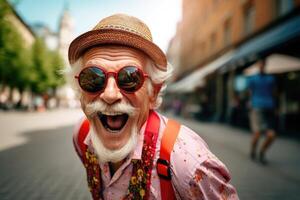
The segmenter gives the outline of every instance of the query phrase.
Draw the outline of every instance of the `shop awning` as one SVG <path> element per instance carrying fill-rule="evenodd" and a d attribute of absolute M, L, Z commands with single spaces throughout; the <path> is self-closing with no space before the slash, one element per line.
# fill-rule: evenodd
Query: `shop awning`
<path fill-rule="evenodd" d="M 189 75 L 185 77 L 179 81 L 174 83 L 170 85 L 167 89 L 168 92 L 188 93 L 193 91 L 198 87 L 203 87 L 205 84 L 205 77 L 212 73 L 233 57 L 234 53 L 234 51 L 233 50 L 224 54 L 220 57 L 208 64 L 195 71 Z"/>
<path fill-rule="evenodd" d="M 236 49 L 236 53 L 233 58 L 228 61 L 224 65 L 220 70 L 223 73 L 241 66 L 245 66 L 248 63 L 252 63 L 257 60 L 260 56 L 272 51 L 272 49 L 279 47 L 285 43 L 300 36 L 300 16 L 298 15 L 281 23 L 269 30 L 263 33 L 248 41 L 238 48 Z"/>
<path fill-rule="evenodd" d="M 295 71 L 300 71 L 300 59 L 295 57 L 279 54 L 272 54 L 266 58 L 266 62 L 265 69 L 266 73 L 270 74 L 274 74 L 285 73 Z M 259 72 L 259 68 L 258 68 L 257 64 L 255 64 L 247 68 L 243 71 L 243 74 L 247 76 L 252 75 Z"/>

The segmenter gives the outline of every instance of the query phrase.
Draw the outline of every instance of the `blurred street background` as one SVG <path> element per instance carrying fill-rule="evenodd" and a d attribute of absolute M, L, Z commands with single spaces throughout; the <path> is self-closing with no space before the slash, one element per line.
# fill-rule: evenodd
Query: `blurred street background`
<path fill-rule="evenodd" d="M 136 0 L 114 1 L 91 0 L 87 2 L 60 0 L 0 0 L 0 199 L 90 199 L 86 184 L 84 170 L 72 147 L 72 129 L 77 120 L 83 115 L 73 92 L 61 71 L 68 68 L 67 53 L 68 47 L 73 38 L 93 27 L 101 18 L 117 12 L 121 12 L 137 16 L 149 24 L 154 40 L 166 54 L 170 62 L 174 67 L 174 75 L 168 85 L 160 111 L 192 128 L 207 142 L 211 150 L 226 164 L 232 175 L 232 183 L 237 189 L 240 199 L 258 200 L 285 199 L 299 199 L 300 193 L 300 142 L 300 0 L 208 0 L 202 1 L 180 0 L 166 0 L 140 1 Z M 268 165 L 263 165 L 249 158 L 251 137 L 249 117 L 250 99 L 248 88 L 248 78 L 258 73 L 257 60 L 266 59 L 266 73 L 275 77 L 276 91 L 274 98 L 276 103 L 275 128 L 278 137 L 267 153 Z"/>

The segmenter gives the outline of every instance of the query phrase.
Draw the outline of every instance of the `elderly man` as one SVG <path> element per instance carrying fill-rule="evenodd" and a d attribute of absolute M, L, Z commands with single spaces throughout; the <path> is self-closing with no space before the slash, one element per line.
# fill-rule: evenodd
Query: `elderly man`
<path fill-rule="evenodd" d="M 161 92 L 165 87 L 165 81 L 171 76 L 172 68 L 167 62 L 165 55 L 158 46 L 153 43 L 150 30 L 142 21 L 134 17 L 122 14 L 116 14 L 103 19 L 91 30 L 76 38 L 71 44 L 69 50 L 69 60 L 72 67 L 68 75 L 79 95 L 82 109 L 86 116 L 76 127 L 73 139 L 75 148 L 86 169 L 89 188 L 94 199 L 239 199 L 233 186 L 229 184 L 230 176 L 227 169 L 209 150 L 205 142 L 195 133 L 187 127 L 165 117 L 155 111 L 162 102 Z"/>

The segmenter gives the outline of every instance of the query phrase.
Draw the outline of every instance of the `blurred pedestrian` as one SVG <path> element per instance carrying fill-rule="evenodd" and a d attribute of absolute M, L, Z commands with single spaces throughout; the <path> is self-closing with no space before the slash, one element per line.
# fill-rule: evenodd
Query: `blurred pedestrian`
<path fill-rule="evenodd" d="M 257 146 L 259 139 L 262 133 L 265 131 L 266 137 L 259 151 L 259 161 L 264 164 L 266 164 L 266 160 L 265 155 L 267 150 L 273 142 L 276 136 L 275 129 L 275 101 L 274 94 L 276 86 L 275 81 L 275 76 L 265 73 L 265 68 L 266 62 L 262 59 L 257 62 L 259 69 L 259 73 L 249 77 L 248 81 L 248 85 L 250 92 L 251 98 L 250 96 L 251 103 L 250 118 L 251 128 L 253 133 L 252 138 L 250 154 L 251 159 L 255 159 Z"/>
<path fill-rule="evenodd" d="M 182 100 L 178 98 L 173 101 L 173 105 L 171 106 L 173 106 L 174 114 L 178 116 L 180 116 L 181 112 L 182 112 L 183 104 Z"/>
<path fill-rule="evenodd" d="M 153 43 L 150 30 L 142 21 L 134 17 L 122 14 L 116 14 L 103 19 L 93 29 L 74 39 L 69 48 L 69 60 L 72 66 L 69 77 L 80 98 L 82 108 L 87 118 L 82 120 L 75 130 L 73 138 L 75 148 L 86 169 L 89 187 L 94 199 L 162 199 L 166 200 L 179 199 L 238 199 L 235 188 L 229 183 L 230 177 L 228 170 L 222 162 L 211 153 L 206 144 L 199 136 L 187 127 L 165 117 L 154 110 L 160 106 L 162 100 L 161 92 L 167 78 L 171 76 L 172 68 L 167 62 L 166 57 L 157 45 Z"/>

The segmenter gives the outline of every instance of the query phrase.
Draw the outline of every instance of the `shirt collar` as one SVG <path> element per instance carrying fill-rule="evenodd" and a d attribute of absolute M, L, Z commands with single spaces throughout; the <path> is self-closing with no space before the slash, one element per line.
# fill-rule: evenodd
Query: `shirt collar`
<path fill-rule="evenodd" d="M 141 159 L 142 155 L 142 151 L 144 142 L 144 134 L 146 126 L 146 121 L 143 126 L 142 126 L 138 135 L 138 139 L 136 148 L 134 150 L 131 154 L 131 159 Z"/>

